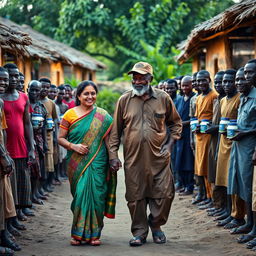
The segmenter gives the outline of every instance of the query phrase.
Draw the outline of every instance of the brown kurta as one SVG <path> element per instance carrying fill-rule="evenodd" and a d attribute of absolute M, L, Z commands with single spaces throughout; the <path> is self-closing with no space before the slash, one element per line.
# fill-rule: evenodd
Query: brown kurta
<path fill-rule="evenodd" d="M 215 157 L 217 153 L 218 137 L 218 133 L 211 135 L 211 140 L 210 144 L 209 153 L 208 180 L 211 183 L 215 183 L 216 173 L 216 166 L 217 162 Z M 220 107 L 220 99 L 218 96 L 213 102 L 213 113 L 212 124 L 215 125 L 219 125 L 220 120 L 221 116 Z"/>
<path fill-rule="evenodd" d="M 227 187 L 228 185 L 228 175 L 230 156 L 232 141 L 227 138 L 226 135 L 221 134 L 220 139 L 219 147 L 217 164 L 216 173 L 216 179 L 215 184 L 218 186 L 223 186 Z M 231 119 L 237 119 L 238 112 L 238 108 L 240 103 L 240 95 L 238 92 L 235 96 L 229 99 L 225 96 L 221 101 L 221 117 L 225 117 Z"/>
<path fill-rule="evenodd" d="M 209 134 L 196 133 L 196 142 L 195 163 L 195 174 L 199 176 L 207 176 L 208 174 L 208 162 L 209 156 L 208 158 L 211 135 Z M 195 118 L 196 116 L 200 122 L 203 119 L 207 119 L 211 121 L 213 117 L 213 103 L 216 98 L 217 98 L 217 94 L 215 91 L 211 90 L 207 95 L 199 95 L 196 102 L 196 107 Z"/>
<path fill-rule="evenodd" d="M 170 167 L 170 153 L 167 151 L 161 152 L 161 148 L 165 144 L 167 137 L 167 127 L 169 128 L 170 134 L 174 139 L 179 139 L 182 129 L 182 125 L 180 117 L 170 97 L 166 93 L 161 90 L 152 88 L 151 97 L 145 101 L 133 94 L 133 92 L 129 91 L 122 95 L 118 101 L 115 112 L 113 127 L 110 136 L 110 159 L 114 159 L 118 158 L 118 150 L 121 140 L 122 133 L 123 134 L 124 154 L 124 164 L 126 188 L 126 197 L 127 201 L 134 201 L 146 198 L 160 198 L 173 197 L 174 193 L 173 188 L 173 179 Z"/>
<path fill-rule="evenodd" d="M 54 172 L 54 162 L 53 155 L 54 151 L 53 140 L 53 131 L 47 131 L 47 142 L 49 150 L 46 154 L 45 161 L 45 168 L 47 172 Z M 47 111 L 47 118 L 51 118 L 54 120 L 58 118 L 57 114 L 56 107 L 55 103 L 51 100 L 47 98 L 41 103 L 43 103 Z"/>

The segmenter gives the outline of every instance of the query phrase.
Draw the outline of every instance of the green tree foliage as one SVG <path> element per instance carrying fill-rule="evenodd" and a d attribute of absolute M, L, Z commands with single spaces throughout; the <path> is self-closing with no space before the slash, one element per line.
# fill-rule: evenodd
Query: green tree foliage
<path fill-rule="evenodd" d="M 157 41 L 155 47 L 141 40 L 140 45 L 145 53 L 143 56 L 136 52 L 128 49 L 122 46 L 118 46 L 119 50 L 129 57 L 127 61 L 123 65 L 124 67 L 131 66 L 138 61 L 142 61 L 150 63 L 154 68 L 154 78 L 153 83 L 156 84 L 161 80 L 168 78 L 172 78 L 179 75 L 190 74 L 191 72 L 191 64 L 185 64 L 181 66 L 177 64 L 175 60 L 175 56 L 179 55 L 179 51 L 174 48 L 176 47 L 171 47 L 171 53 L 167 55 L 162 53 L 161 51 L 164 45 L 165 39 L 162 35 Z M 126 80 L 127 76 L 124 76 L 124 80 Z M 130 76 L 128 78 L 130 81 Z"/>
<path fill-rule="evenodd" d="M 98 106 L 106 110 L 109 114 L 113 115 L 114 113 L 115 105 L 117 101 L 120 96 L 120 94 L 109 89 L 105 88 L 101 89 L 103 90 L 100 90 L 97 96 L 97 102 L 96 100 L 97 106 Z"/>
<path fill-rule="evenodd" d="M 154 46 L 160 37 L 164 37 L 164 41 L 160 53 L 165 56 L 173 56 L 173 48 L 182 40 L 184 40 L 194 26 L 200 22 L 210 18 L 223 10 L 233 4 L 233 0 L 182 0 L 84 0 L 53 0 L 49 1 L 41 0 L 7 0 L 7 4 L 0 10 L 0 15 L 6 17 L 20 24 L 25 23 L 42 32 L 87 53 L 97 57 L 102 61 L 106 61 L 109 66 L 110 78 L 113 78 L 121 74 L 127 68 L 123 65 L 129 57 L 119 46 L 121 46 L 142 56 L 147 54 L 141 42 Z M 123 71 L 120 67 L 124 67 Z"/>
<path fill-rule="evenodd" d="M 55 37 L 56 31 L 59 25 L 58 19 L 61 6 L 62 0 L 53 0 L 49 1 L 41 0 L 7 0 L 5 6 L 0 9 L 0 16 L 2 17 L 9 18 L 13 21 L 19 24 L 25 24 L 29 25 L 35 29 L 51 37 Z"/>

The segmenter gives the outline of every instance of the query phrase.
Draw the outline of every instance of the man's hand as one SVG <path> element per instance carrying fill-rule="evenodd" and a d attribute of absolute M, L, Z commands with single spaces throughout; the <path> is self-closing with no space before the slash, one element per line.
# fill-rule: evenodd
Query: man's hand
<path fill-rule="evenodd" d="M 242 137 L 244 137 L 248 134 L 245 132 L 240 131 L 236 133 L 236 135 L 231 138 L 230 139 L 230 140 L 235 141 L 240 141 L 240 140 L 244 138 Z"/>
<path fill-rule="evenodd" d="M 49 151 L 48 144 L 46 143 L 43 144 L 43 149 L 44 153 L 47 153 Z"/>
<path fill-rule="evenodd" d="M 34 163 L 36 161 L 34 149 L 33 149 L 29 151 L 28 154 L 28 162 Z"/>
<path fill-rule="evenodd" d="M 115 159 L 113 159 L 109 161 L 110 167 L 113 172 L 117 172 L 122 166 L 122 165 L 121 161 L 117 158 Z"/>
<path fill-rule="evenodd" d="M 214 134 L 218 132 L 218 126 L 212 126 L 208 128 L 205 132 L 207 134 Z"/>
<path fill-rule="evenodd" d="M 164 145 L 163 146 L 160 152 L 161 153 L 165 152 L 163 151 L 168 151 L 170 154 L 172 152 L 175 142 L 176 141 L 172 138 L 170 138 L 168 143 L 167 143 Z"/>
<path fill-rule="evenodd" d="M 6 154 L 6 155 L 0 157 L 0 162 L 3 168 L 4 175 L 5 174 L 9 175 L 13 172 L 15 167 L 13 159 L 8 155 L 10 154 Z"/>

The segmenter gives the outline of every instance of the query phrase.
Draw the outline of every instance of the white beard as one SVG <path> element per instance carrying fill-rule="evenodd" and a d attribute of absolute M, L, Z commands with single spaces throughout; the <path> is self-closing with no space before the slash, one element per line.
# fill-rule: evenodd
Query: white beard
<path fill-rule="evenodd" d="M 141 90 L 137 90 L 132 83 L 133 93 L 137 96 L 142 96 L 148 92 L 149 90 L 149 85 L 143 85 L 142 89 Z"/>

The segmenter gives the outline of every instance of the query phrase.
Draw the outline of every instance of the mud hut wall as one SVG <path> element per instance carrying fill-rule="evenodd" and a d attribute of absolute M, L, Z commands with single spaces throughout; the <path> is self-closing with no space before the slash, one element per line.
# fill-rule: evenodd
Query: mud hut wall
<path fill-rule="evenodd" d="M 226 42 L 225 37 L 221 37 L 214 39 L 207 42 L 206 47 L 206 68 L 210 73 L 212 78 L 214 77 L 215 73 L 219 71 L 220 70 L 225 70 L 230 67 L 228 67 L 228 60 L 227 55 Z"/>
<path fill-rule="evenodd" d="M 57 85 L 55 86 L 59 86 L 59 85 L 64 83 L 64 73 L 63 69 L 62 64 L 61 62 L 52 62 L 51 65 L 51 73 L 50 77 L 51 83 Z"/>
<path fill-rule="evenodd" d="M 39 78 L 44 77 L 50 78 L 51 74 L 51 64 L 47 61 L 41 61 L 40 65 L 39 66 Z"/>
<path fill-rule="evenodd" d="M 73 73 L 76 79 L 76 80 L 81 81 L 83 81 L 83 69 L 82 68 L 77 66 L 73 66 Z"/>
<path fill-rule="evenodd" d="M 90 71 L 90 80 L 93 80 L 91 81 L 96 82 L 96 72 L 94 71 Z"/>
<path fill-rule="evenodd" d="M 31 72 L 32 67 L 32 63 L 30 58 L 25 58 L 24 61 L 24 68 L 23 72 L 25 73 L 23 73 L 25 77 L 25 85 L 24 88 L 26 93 L 27 91 L 27 87 L 29 83 L 32 79 Z"/>
<path fill-rule="evenodd" d="M 192 64 L 192 73 L 194 73 L 198 71 L 199 69 L 199 59 L 198 55 L 196 55 L 193 57 Z"/>

